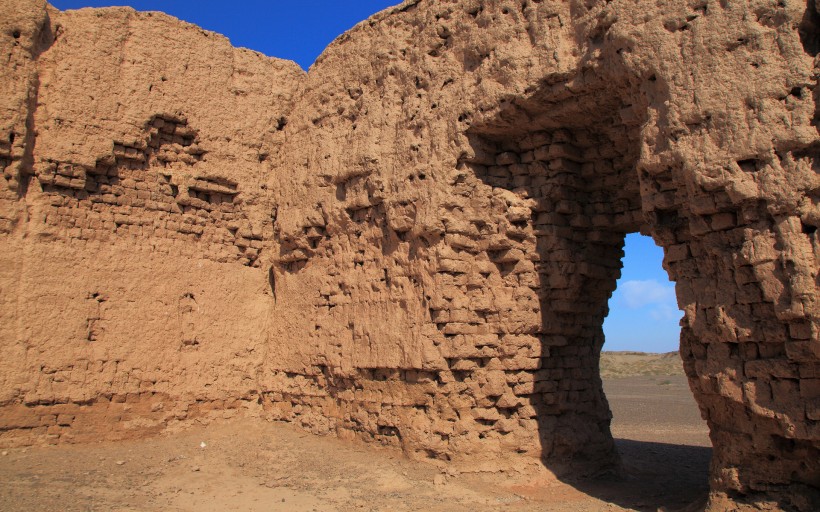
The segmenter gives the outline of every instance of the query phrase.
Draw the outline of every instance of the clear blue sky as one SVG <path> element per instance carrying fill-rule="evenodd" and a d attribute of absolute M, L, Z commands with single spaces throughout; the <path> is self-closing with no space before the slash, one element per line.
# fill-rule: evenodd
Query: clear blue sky
<path fill-rule="evenodd" d="M 52 4 L 61 10 L 116 5 L 129 5 L 138 10 L 158 10 L 227 36 L 234 45 L 249 48 L 270 56 L 294 60 L 306 70 L 330 42 L 346 30 L 375 13 L 400 2 L 400 0 L 241 0 L 230 3 L 229 9 L 222 0 L 134 0 L 130 1 L 52 0 Z M 618 287 L 610 301 L 610 314 L 604 324 L 606 340 L 604 350 L 635 350 L 651 352 L 666 352 L 678 349 L 679 341 L 678 321 L 683 314 L 677 309 L 673 287 L 661 266 L 662 252 L 649 237 L 633 234 L 627 237 L 623 271 Z"/>
<path fill-rule="evenodd" d="M 161 11 L 204 28 L 227 36 L 234 46 L 246 47 L 270 56 L 293 60 L 305 69 L 309 67 L 328 44 L 341 34 L 369 16 L 388 7 L 399 4 L 402 0 L 240 0 L 229 2 L 216 0 L 50 0 L 51 4 L 61 10 L 119 5 L 127 5 L 141 11 Z"/>

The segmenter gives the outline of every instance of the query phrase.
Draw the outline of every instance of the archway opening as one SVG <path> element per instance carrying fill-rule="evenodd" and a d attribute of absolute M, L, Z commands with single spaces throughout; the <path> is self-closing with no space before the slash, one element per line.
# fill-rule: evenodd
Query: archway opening
<path fill-rule="evenodd" d="M 600 371 L 603 387 L 612 415 L 610 428 L 621 462 L 626 484 L 617 488 L 619 492 L 635 494 L 640 489 L 630 489 L 634 481 L 650 489 L 644 496 L 647 506 L 676 508 L 706 499 L 708 492 L 708 473 L 711 451 L 708 428 L 691 393 L 678 350 L 680 335 L 679 321 L 682 315 L 677 306 L 674 287 L 662 265 L 663 251 L 649 236 L 632 233 L 626 236 L 620 278 L 609 302 L 609 311 L 603 325 L 605 340 L 601 354 Z"/>
<path fill-rule="evenodd" d="M 495 264 L 509 290 L 494 288 L 494 293 L 522 299 L 506 315 L 516 320 L 509 331 L 537 340 L 540 356 L 537 366 L 508 368 L 507 373 L 516 372 L 515 395 L 526 404 L 510 414 L 527 414 L 537 429 L 537 449 L 545 466 L 557 474 L 570 476 L 572 486 L 613 503 L 634 504 L 637 495 L 658 506 L 676 506 L 676 500 L 692 500 L 691 487 L 677 487 L 680 492 L 670 492 L 673 480 L 640 478 L 662 468 L 662 476 L 673 478 L 676 468 L 662 457 L 690 465 L 699 490 L 706 492 L 710 447 L 696 445 L 697 459 L 673 449 L 677 444 L 646 441 L 617 445 L 610 428 L 612 416 L 601 378 L 600 358 L 605 340 L 603 326 L 621 270 L 625 238 L 629 233 L 648 232 L 677 224 L 677 205 L 671 192 L 675 186 L 666 175 L 649 182 L 638 176 L 641 116 L 627 115 L 636 109 L 613 96 L 588 93 L 557 100 L 537 94 L 526 100 L 514 100 L 489 122 L 473 125 L 468 133 L 473 153 L 461 160 L 486 187 L 490 206 L 505 212 L 506 220 L 501 222 L 488 241 L 487 258 Z M 648 454 L 661 466 L 629 479 L 632 449 Z M 669 196 L 662 211 L 646 213 L 642 206 L 642 196 L 656 194 Z M 577 480 L 581 476 L 610 475 L 620 479 L 617 485 L 597 479 Z M 695 401 L 683 376 L 679 390 L 691 404 Z M 659 282 L 668 284 L 668 277 L 658 261 Z M 671 309 L 665 311 L 667 318 L 678 312 L 671 293 Z M 627 454 L 626 467 L 619 451 Z M 524 444 L 517 450 L 531 452 Z M 510 400 L 495 405 L 504 408 Z M 597 116 L 584 115 L 592 109 Z"/>

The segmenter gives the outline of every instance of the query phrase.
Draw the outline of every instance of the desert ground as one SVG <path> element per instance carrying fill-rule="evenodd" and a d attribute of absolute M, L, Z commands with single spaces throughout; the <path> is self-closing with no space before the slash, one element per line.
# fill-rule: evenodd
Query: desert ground
<path fill-rule="evenodd" d="M 538 464 L 496 473 L 440 462 L 410 460 L 396 449 L 308 434 L 289 424 L 243 419 L 211 424 L 143 440 L 77 445 L 5 449 L 0 456 L 0 510 L 9 511 L 294 511 L 361 511 L 425 510 L 438 511 L 537 511 L 697 510 L 706 501 L 708 467 L 711 451 L 706 425 L 700 417 L 675 354 L 604 353 L 601 365 L 605 389 L 613 414 L 612 431 L 622 458 L 623 473 L 594 480 L 563 481 Z"/>

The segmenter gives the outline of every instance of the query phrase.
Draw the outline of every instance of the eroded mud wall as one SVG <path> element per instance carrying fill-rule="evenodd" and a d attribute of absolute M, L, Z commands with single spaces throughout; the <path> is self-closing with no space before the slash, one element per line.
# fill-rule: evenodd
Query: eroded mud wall
<path fill-rule="evenodd" d="M 126 10 L 59 13 L 28 2 L 14 3 L 21 15 L 2 35 L 14 59 L 7 122 L 15 136 L 5 157 L 3 301 L 4 400 L 5 436 L 73 436 L 109 425 L 160 428 L 169 421 L 241 407 L 325 433 L 373 438 L 431 458 L 490 461 L 497 466 L 512 452 L 541 458 L 553 468 L 582 473 L 617 464 L 598 369 L 602 321 L 619 272 L 624 234 L 640 230 L 660 243 L 683 310 L 681 356 L 715 446 L 712 474 L 713 508 L 766 500 L 807 511 L 817 507 L 818 465 L 817 197 L 817 11 L 798 2 L 676 2 L 665 6 L 601 3 L 410 1 L 366 21 L 334 41 L 305 77 L 292 65 L 231 48 L 223 39 L 159 15 L 138 15 Z"/>
<path fill-rule="evenodd" d="M 277 120 L 286 113 L 303 74 L 295 64 L 232 48 L 226 39 L 161 14 L 139 14 L 130 9 L 86 10 L 62 14 L 38 2 L 4 2 L 3 47 L 10 57 L 4 68 L 4 116 L 0 224 L 3 238 L 0 271 L 2 284 L 0 400 L 4 405 L 1 423 L 4 442 L 56 441 L 135 435 L 165 427 L 168 423 L 208 414 L 225 415 L 245 406 L 258 407 L 258 370 L 269 346 L 268 327 L 272 302 L 262 240 L 272 238 L 274 209 L 264 188 L 265 162 L 277 149 Z"/>

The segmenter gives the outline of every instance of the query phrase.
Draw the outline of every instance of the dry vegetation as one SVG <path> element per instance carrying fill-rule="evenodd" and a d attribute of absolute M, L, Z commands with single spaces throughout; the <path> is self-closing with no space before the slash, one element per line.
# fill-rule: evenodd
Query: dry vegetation
<path fill-rule="evenodd" d="M 626 351 L 615 351 L 611 352 L 602 352 L 600 366 L 602 379 L 635 376 L 680 376 L 684 375 L 682 363 L 680 356 L 677 352 L 659 353 L 649 353 Z"/>

